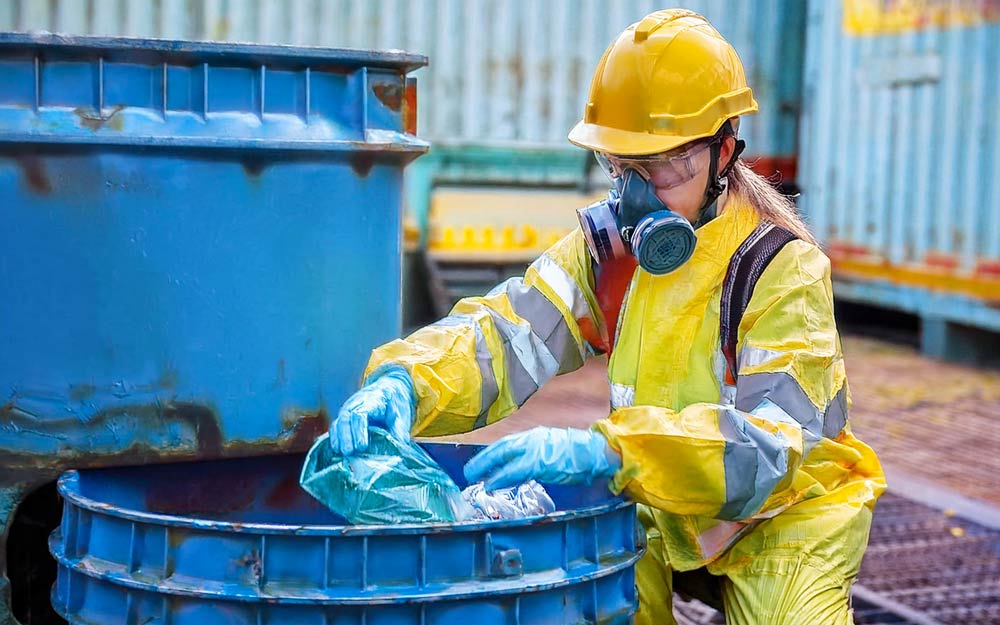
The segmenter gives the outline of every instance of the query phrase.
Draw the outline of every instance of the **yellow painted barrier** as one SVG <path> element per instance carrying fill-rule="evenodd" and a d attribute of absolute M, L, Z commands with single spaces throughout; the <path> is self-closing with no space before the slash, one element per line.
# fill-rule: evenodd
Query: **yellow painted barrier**
<path fill-rule="evenodd" d="M 436 190 L 431 202 L 428 251 L 433 257 L 482 262 L 518 262 L 531 260 L 577 226 L 576 209 L 587 205 L 604 197 L 605 193 L 584 194 L 576 191 L 505 189 L 459 189 Z"/>

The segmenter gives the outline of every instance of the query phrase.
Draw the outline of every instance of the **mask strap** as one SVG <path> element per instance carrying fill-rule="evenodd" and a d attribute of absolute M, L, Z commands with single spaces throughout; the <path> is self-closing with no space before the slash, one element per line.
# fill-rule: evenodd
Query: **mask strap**
<path fill-rule="evenodd" d="M 720 155 L 722 142 L 726 136 L 735 136 L 731 123 L 728 119 L 710 146 L 710 162 L 709 175 L 705 193 L 705 198 L 699 213 L 699 217 L 694 226 L 696 229 L 709 222 L 717 216 L 717 200 L 727 185 L 724 181 L 746 147 L 745 141 L 738 139 L 736 140 L 733 154 L 729 162 L 721 172 L 718 171 L 718 160 Z"/>

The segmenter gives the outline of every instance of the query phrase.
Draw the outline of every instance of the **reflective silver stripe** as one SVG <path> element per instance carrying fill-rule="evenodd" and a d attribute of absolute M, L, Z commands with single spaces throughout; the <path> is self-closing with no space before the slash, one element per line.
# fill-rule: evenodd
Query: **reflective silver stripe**
<path fill-rule="evenodd" d="M 797 427 L 801 429 L 803 440 L 802 458 L 806 458 L 812 449 L 819 441 L 821 437 L 820 433 L 815 433 L 806 428 L 801 428 L 801 424 L 799 423 L 781 407 L 774 403 L 769 399 L 765 399 L 750 412 L 755 415 L 775 423 L 783 423 Z"/>
<path fill-rule="evenodd" d="M 723 353 L 720 349 L 715 351 L 713 362 L 713 371 L 718 381 L 720 398 L 718 404 L 729 407 L 735 406 L 736 390 L 735 385 L 730 385 L 726 384 L 726 372 L 728 365 Z"/>
<path fill-rule="evenodd" d="M 757 347 L 752 345 L 745 345 L 739 352 L 738 359 L 738 370 L 742 371 L 743 369 L 758 366 L 773 360 L 785 353 L 780 351 Z"/>
<path fill-rule="evenodd" d="M 587 301 L 575 280 L 555 261 L 548 254 L 543 254 L 532 263 L 531 267 L 535 269 L 541 278 L 556 294 L 571 313 L 575 319 L 589 318 L 593 322 L 595 321 L 592 315 Z"/>
<path fill-rule="evenodd" d="M 823 413 L 812 402 L 795 379 L 786 372 L 770 372 L 745 375 L 741 375 L 737 381 L 736 409 L 746 412 L 752 412 L 759 405 L 768 400 L 780 407 L 814 437 L 823 436 Z"/>
<path fill-rule="evenodd" d="M 634 387 L 609 381 L 610 393 L 610 400 L 612 409 L 616 409 L 634 406 L 635 389 Z"/>
<path fill-rule="evenodd" d="M 719 428 L 725 439 L 724 462 L 726 489 L 726 501 L 716 518 L 726 520 L 737 520 L 749 517 L 761 507 L 787 473 L 790 442 L 779 432 L 772 433 L 753 426 L 739 411 L 729 408 L 720 408 L 718 415 Z"/>
<path fill-rule="evenodd" d="M 438 321 L 434 325 L 449 327 L 473 327 L 475 334 L 475 346 L 476 358 L 481 376 L 481 408 L 473 427 L 477 429 L 486 425 L 488 412 L 499 396 L 499 390 L 492 366 L 492 356 L 489 351 L 482 329 L 474 316 L 470 314 L 460 314 L 448 316 Z"/>
<path fill-rule="evenodd" d="M 840 388 L 827 408 L 824 415 L 823 432 L 823 436 L 832 439 L 836 437 L 845 427 L 848 419 L 847 396 L 847 384 L 845 380 L 844 385 Z"/>
<path fill-rule="evenodd" d="M 516 405 L 520 406 L 543 384 L 554 377 L 559 368 L 559 364 L 539 337 L 532 332 L 528 325 L 521 326 L 508 320 L 495 310 L 485 307 L 493 322 L 503 343 L 504 357 L 504 367 L 511 393 Z"/>
<path fill-rule="evenodd" d="M 559 364 L 557 375 L 581 368 L 584 362 L 584 351 L 573 335 L 565 318 L 558 308 L 537 288 L 525 285 L 521 278 L 511 278 L 490 292 L 495 295 L 497 291 L 505 293 L 515 313 L 529 323 L 532 332 L 542 340 L 549 352 Z"/>

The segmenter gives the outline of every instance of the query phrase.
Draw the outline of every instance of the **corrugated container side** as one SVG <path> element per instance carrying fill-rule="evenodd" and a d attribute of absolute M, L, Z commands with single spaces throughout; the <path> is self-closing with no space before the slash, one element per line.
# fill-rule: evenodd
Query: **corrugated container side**
<path fill-rule="evenodd" d="M 240 41 L 368 48 L 403 48 L 430 56 L 431 66 L 417 73 L 423 94 L 418 113 L 420 133 L 434 142 L 520 147 L 570 148 L 564 136 L 580 116 L 592 73 L 604 49 L 625 26 L 660 6 L 649 0 L 624 0 L 606 4 L 592 0 L 514 0 L 498 3 L 481 0 L 287 0 L 206 0 L 195 4 L 180 0 L 7 0 L 0 9 L 0 30 L 44 30 L 68 33 Z M 705 15 L 738 49 L 761 107 L 760 113 L 744 121 L 751 156 L 766 157 L 761 166 L 777 168 L 793 177 L 805 4 L 797 0 L 740 1 L 692 0 L 678 3 Z"/>
<path fill-rule="evenodd" d="M 860 4 L 818 1 L 809 3 L 801 143 L 802 206 L 812 226 L 827 246 L 843 293 L 852 298 L 895 306 L 929 319 L 939 318 L 1000 331 L 1000 312 L 982 303 L 1000 301 L 1000 151 L 997 140 L 1000 81 L 1000 11 L 990 9 L 990 3 L 957 3 L 912 7 L 874 1 L 860 2 L 870 12 L 860 22 L 850 10 Z"/>

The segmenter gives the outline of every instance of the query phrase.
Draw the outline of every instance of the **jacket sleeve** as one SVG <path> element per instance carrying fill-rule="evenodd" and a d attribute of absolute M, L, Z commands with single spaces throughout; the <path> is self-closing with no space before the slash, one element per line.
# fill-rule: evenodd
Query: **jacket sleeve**
<path fill-rule="evenodd" d="M 835 326 L 829 261 L 816 246 L 794 240 L 778 254 L 758 281 L 738 333 L 738 372 L 734 405 L 695 403 L 677 411 L 651 406 L 632 406 L 619 409 L 595 425 L 623 457 L 623 466 L 612 482 L 616 491 L 626 490 L 635 500 L 675 514 L 689 514 L 729 520 L 741 520 L 789 505 L 796 495 L 788 488 L 797 469 L 822 437 L 835 438 L 847 424 L 848 391 L 839 337 Z M 777 492 L 777 500 L 767 501 Z"/>
<path fill-rule="evenodd" d="M 543 384 L 554 376 L 580 368 L 592 349 L 586 338 L 594 327 L 604 326 L 593 293 L 593 278 L 583 236 L 578 228 L 551 247 L 529 266 L 524 276 L 507 280 L 482 297 L 465 298 L 456 304 L 448 316 L 402 339 L 395 340 L 374 350 L 365 374 L 390 363 L 404 366 L 412 376 L 418 403 L 412 434 L 432 436 L 465 432 L 495 422 L 517 409 Z"/>

